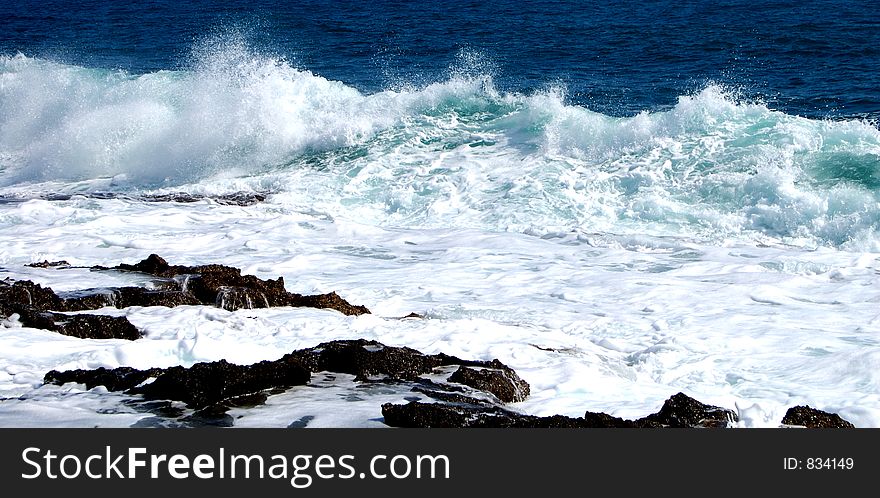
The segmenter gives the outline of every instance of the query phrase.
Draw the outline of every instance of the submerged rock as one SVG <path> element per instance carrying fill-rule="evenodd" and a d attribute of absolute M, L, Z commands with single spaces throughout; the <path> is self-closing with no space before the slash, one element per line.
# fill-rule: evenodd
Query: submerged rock
<path fill-rule="evenodd" d="M 838 415 L 826 412 L 807 406 L 796 406 L 789 409 L 786 413 L 782 421 L 783 425 L 800 426 L 811 428 L 854 428 L 853 424 L 845 420 Z"/>

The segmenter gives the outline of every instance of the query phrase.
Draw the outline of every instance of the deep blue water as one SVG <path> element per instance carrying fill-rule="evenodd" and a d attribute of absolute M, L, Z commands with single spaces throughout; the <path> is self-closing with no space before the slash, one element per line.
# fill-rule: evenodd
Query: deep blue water
<path fill-rule="evenodd" d="M 445 80 L 452 71 L 491 73 L 498 89 L 527 93 L 550 86 L 564 86 L 567 100 L 605 114 L 630 115 L 642 110 L 662 110 L 674 105 L 678 97 L 715 83 L 778 110 L 814 118 L 880 117 L 880 19 L 874 2 L 821 0 L 767 1 L 626 1 L 601 4 L 573 1 L 537 1 L 497 2 L 458 0 L 439 2 L 368 1 L 178 1 L 121 2 L 40 0 L 17 0 L 0 3 L 0 54 L 34 57 L 91 67 L 118 68 L 137 74 L 192 66 L 194 48 L 220 36 L 242 36 L 255 50 L 288 60 L 291 64 L 367 92 Z"/>

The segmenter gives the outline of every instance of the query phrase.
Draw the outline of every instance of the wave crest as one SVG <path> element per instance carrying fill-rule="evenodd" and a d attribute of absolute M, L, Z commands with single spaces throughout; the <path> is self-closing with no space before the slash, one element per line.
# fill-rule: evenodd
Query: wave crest
<path fill-rule="evenodd" d="M 133 75 L 125 72 L 83 68 L 22 56 L 0 57 L 0 183 L 8 189 L 41 182 L 73 182 L 107 178 L 117 188 L 223 188 L 218 178 L 234 179 L 238 189 L 244 176 L 280 192 L 280 201 L 386 225 L 476 227 L 541 234 L 562 231 L 600 231 L 775 240 L 799 244 L 878 249 L 880 224 L 880 130 L 868 122 L 812 120 L 775 111 L 762 104 L 745 102 L 715 84 L 680 99 L 671 109 L 628 117 L 607 116 L 566 102 L 564 90 L 553 88 L 530 95 L 497 92 L 490 75 L 459 69 L 445 82 L 366 95 L 340 82 L 331 81 L 282 60 L 255 53 L 244 44 L 236 41 L 199 46 L 192 69 Z"/>

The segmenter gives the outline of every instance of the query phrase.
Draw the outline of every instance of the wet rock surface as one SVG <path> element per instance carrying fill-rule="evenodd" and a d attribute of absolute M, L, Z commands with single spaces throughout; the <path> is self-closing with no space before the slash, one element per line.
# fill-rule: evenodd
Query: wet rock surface
<path fill-rule="evenodd" d="M 738 419 L 732 410 L 702 403 L 682 393 L 671 396 L 657 412 L 635 420 L 627 420 L 604 413 L 587 411 L 581 417 L 527 415 L 511 409 L 505 400 L 527 395 L 529 386 L 511 368 L 497 360 L 488 361 L 466 360 L 443 354 L 427 355 L 411 348 L 387 346 L 375 341 L 359 339 L 324 342 L 314 347 L 294 351 L 277 360 L 237 366 L 224 360 L 196 364 L 191 367 L 154 368 L 145 370 L 129 368 L 59 371 L 48 372 L 43 381 L 48 384 L 81 383 L 90 389 L 99 385 L 138 397 L 137 406 L 155 415 L 142 421 L 137 425 L 154 427 L 233 426 L 235 421 L 226 413 L 232 407 L 252 407 L 265 403 L 270 395 L 281 393 L 294 386 L 311 384 L 313 373 L 323 372 L 332 379 L 338 374 L 351 374 L 359 386 L 395 386 L 397 393 L 402 388 L 420 396 L 401 396 L 403 403 L 382 403 L 379 409 L 386 425 L 394 427 L 497 428 L 728 428 Z M 795 407 L 790 410 L 782 423 L 812 427 L 853 427 L 838 416 L 807 407 Z M 311 415 L 290 422 L 291 427 L 307 426 Z M 173 407 L 170 402 L 184 402 L 190 412 Z"/>
<path fill-rule="evenodd" d="M 125 193 L 107 192 L 87 192 L 73 194 L 53 193 L 40 196 L 38 199 L 50 201 L 66 201 L 76 198 L 103 200 L 120 199 L 148 202 L 164 202 L 189 203 L 207 200 L 224 205 L 232 205 L 245 207 L 261 203 L 266 200 L 268 194 L 256 192 L 239 192 L 224 194 L 210 195 L 182 192 L 134 195 Z M 0 203 L 17 203 L 29 201 L 33 199 L 26 197 L 0 196 Z"/>
<path fill-rule="evenodd" d="M 460 367 L 448 380 L 452 382 L 461 383 L 480 390 L 492 393 L 501 401 L 507 403 L 524 401 L 530 393 L 530 386 L 524 381 L 511 369 L 496 359 L 489 363 L 486 368 L 478 369 L 465 366 Z"/>
<path fill-rule="evenodd" d="M 802 426 L 808 428 L 854 428 L 853 424 L 841 418 L 839 415 L 822 411 L 808 406 L 796 406 L 789 409 L 782 420 L 782 424 L 793 426 Z"/>
<path fill-rule="evenodd" d="M 242 275 L 240 269 L 218 264 L 195 266 L 170 265 L 158 255 L 154 254 L 135 264 L 121 264 L 111 269 L 125 271 L 135 271 L 178 282 L 180 291 L 191 295 L 201 304 L 218 306 L 228 310 L 276 307 L 281 306 L 327 308 L 336 310 L 346 315 L 370 314 L 369 308 L 350 304 L 334 292 L 317 295 L 304 295 L 288 292 L 282 277 L 264 280 L 252 275 Z"/>
<path fill-rule="evenodd" d="M 559 415 L 543 417 L 520 414 L 499 405 L 467 399 L 452 399 L 439 403 L 428 403 L 413 401 L 403 405 L 387 403 L 382 406 L 382 412 L 388 425 L 399 427 L 447 427 L 470 428 L 686 428 L 726 428 L 737 419 L 733 411 L 704 404 L 679 392 L 667 400 L 659 412 L 634 420 L 627 420 L 604 413 L 587 411 L 582 417 L 570 417 Z"/>
<path fill-rule="evenodd" d="M 154 253 L 136 264 L 121 264 L 113 268 L 93 267 L 93 270 L 109 270 L 139 272 L 157 277 L 154 288 L 138 287 L 123 287 L 80 290 L 57 294 L 50 288 L 28 281 L 0 280 L 0 318 L 16 315 L 23 326 L 48 330 L 75 337 L 97 339 L 137 339 L 142 336 L 127 318 L 84 314 L 66 315 L 62 312 L 77 312 L 107 307 L 126 308 L 134 306 L 162 306 L 203 305 L 216 306 L 230 310 L 285 306 L 333 309 L 347 315 L 357 315 L 371 313 L 365 306 L 352 305 L 334 292 L 317 295 L 304 295 L 287 292 L 282 278 L 264 280 L 252 275 L 242 275 L 240 269 L 222 265 L 185 266 L 171 265 Z M 54 262 L 44 261 L 29 266 L 61 269 L 71 267 L 64 261 Z"/>
<path fill-rule="evenodd" d="M 352 374 L 359 380 L 365 380 L 375 376 L 382 376 L 392 379 L 405 379 L 412 380 L 441 366 L 454 365 L 477 367 L 510 369 L 497 360 L 491 362 L 466 360 L 444 354 L 426 355 L 412 348 L 387 346 L 376 341 L 359 339 L 357 340 L 340 340 L 322 343 L 315 347 L 293 352 L 291 356 L 297 359 L 314 371 L 328 371 Z"/>
<path fill-rule="evenodd" d="M 133 388 L 152 377 L 157 377 L 163 373 L 165 369 L 157 368 L 140 370 L 129 367 L 122 367 L 111 369 L 102 367 L 92 370 L 79 369 L 60 372 L 56 370 L 49 371 L 44 377 L 44 383 L 62 385 L 68 383 L 75 383 L 84 384 L 88 390 L 98 386 L 103 386 L 110 391 L 125 391 Z"/>
<path fill-rule="evenodd" d="M 41 268 L 68 268 L 71 266 L 68 262 L 64 260 L 52 262 L 45 260 L 40 262 L 33 263 L 25 265 L 26 267 Z"/>
<path fill-rule="evenodd" d="M 713 427 L 722 428 L 727 427 L 738 420 L 736 413 L 731 410 L 702 403 L 682 393 L 678 393 L 666 401 L 659 412 L 638 420 L 642 425 L 674 428 L 697 427 Z"/>
<path fill-rule="evenodd" d="M 354 375 L 357 382 L 396 385 L 403 382 L 430 397 L 460 404 L 473 404 L 485 410 L 498 410 L 499 415 L 506 412 L 494 396 L 489 395 L 476 389 L 457 384 L 437 383 L 421 377 L 426 374 L 436 374 L 438 368 L 462 365 L 515 372 L 497 360 L 490 362 L 459 359 L 448 355 L 427 355 L 413 349 L 388 346 L 375 341 L 359 340 L 340 340 L 323 343 L 311 348 L 294 351 L 275 361 L 265 361 L 246 366 L 233 364 L 224 360 L 196 364 L 191 367 L 156 368 L 141 370 L 125 367 L 113 369 L 100 368 L 92 370 L 50 371 L 44 377 L 44 383 L 60 385 L 71 382 L 83 384 L 89 389 L 99 386 L 133 395 L 139 395 L 144 402 L 179 401 L 196 410 L 185 423 L 182 418 L 176 422 L 186 425 L 226 425 L 229 421 L 224 413 L 232 406 L 256 406 L 266 401 L 266 392 L 280 392 L 293 386 L 306 384 L 310 381 L 311 373 L 323 371 Z"/>
<path fill-rule="evenodd" d="M 17 316 L 19 322 L 26 327 L 52 331 L 69 336 L 86 339 L 116 339 L 135 340 L 141 337 L 141 333 L 124 317 L 87 314 L 66 314 L 50 310 L 75 311 L 79 308 L 69 306 L 66 300 L 62 299 L 50 288 L 28 281 L 1 281 L 0 286 L 0 317 Z"/>
<path fill-rule="evenodd" d="M 95 370 L 49 371 L 44 378 L 44 383 L 60 385 L 71 382 L 83 384 L 90 389 L 97 386 L 103 386 L 111 391 L 123 391 L 129 394 L 140 395 L 146 400 L 171 400 L 185 402 L 190 408 L 201 409 L 245 395 L 255 394 L 267 389 L 285 388 L 305 384 L 310 380 L 310 372 L 298 362 L 289 357 L 274 361 L 265 361 L 245 366 L 233 364 L 224 360 L 196 364 L 188 368 L 183 367 L 157 368 L 142 370 L 125 367 L 113 369 L 100 368 Z M 153 377 L 153 382 L 144 383 Z"/>
<path fill-rule="evenodd" d="M 274 361 L 265 361 L 245 366 L 233 364 L 223 360 L 207 363 L 198 363 L 189 368 L 179 367 L 168 368 L 152 382 L 129 390 L 130 394 L 142 394 L 146 400 L 168 399 L 181 401 L 194 408 L 204 408 L 228 399 L 259 392 L 266 389 L 283 388 L 306 384 L 310 378 L 310 373 L 302 364 L 288 358 Z"/>
<path fill-rule="evenodd" d="M 79 311 L 106 307 L 125 308 L 133 306 L 155 306 L 174 307 L 184 305 L 199 305 L 204 304 L 191 294 L 177 290 L 149 289 L 141 287 L 120 287 L 105 289 L 88 289 L 69 294 L 64 299 L 64 308 L 69 311 Z"/>
<path fill-rule="evenodd" d="M 136 340 L 142 337 L 141 332 L 125 317 L 85 314 L 69 314 L 46 312 L 26 312 L 19 313 L 19 320 L 23 326 L 38 329 L 53 331 L 68 336 L 85 339 L 113 339 Z"/>
<path fill-rule="evenodd" d="M 43 379 L 46 384 L 82 383 L 89 389 L 99 386 L 136 397 L 125 402 L 153 416 L 137 423 L 143 427 L 234 426 L 234 420 L 226 413 L 232 407 L 252 407 L 265 403 L 269 396 L 311 382 L 311 373 L 322 372 L 352 375 L 359 386 L 380 386 L 381 391 L 399 393 L 409 389 L 411 396 L 401 395 L 403 403 L 376 403 L 386 425 L 397 427 L 591 428 L 725 428 L 739 421 L 734 410 L 705 404 L 679 392 L 668 399 L 658 412 L 631 421 L 604 413 L 587 411 L 582 417 L 526 415 L 512 409 L 506 405 L 526 400 L 531 388 L 513 369 L 497 360 L 486 361 L 462 359 L 442 353 L 427 355 L 411 348 L 387 346 L 376 341 L 357 339 L 325 342 L 311 348 L 294 351 L 277 360 L 238 366 L 223 360 L 182 367 L 139 369 L 128 368 L 60 371 L 49 371 Z M 155 277 L 151 287 L 124 287 L 80 290 L 57 294 L 50 288 L 28 281 L 0 280 L 0 318 L 15 318 L 26 327 L 54 331 L 70 336 L 95 339 L 139 339 L 142 334 L 125 318 L 81 312 L 104 307 L 207 305 L 222 307 L 229 310 L 281 306 L 303 306 L 334 309 L 347 315 L 369 313 L 367 307 L 352 305 L 334 293 L 308 296 L 287 292 L 282 278 L 264 280 L 226 265 L 173 266 L 156 254 L 134 264 L 121 264 L 113 268 L 93 267 L 97 271 L 137 272 Z M 824 428 L 854 426 L 839 416 L 804 406 L 791 407 L 783 420 L 783 425 Z M 70 268 L 66 261 L 45 261 L 28 265 L 39 268 Z M 306 426 L 314 417 L 306 416 L 291 422 L 290 427 Z M 424 318 L 415 313 L 402 318 Z M 428 379 L 442 375 L 445 381 Z M 360 400 L 359 394 L 345 396 Z"/>
<path fill-rule="evenodd" d="M 0 284 L 0 313 L 6 316 L 25 308 L 37 311 L 47 311 L 52 310 L 63 311 L 65 307 L 62 299 L 58 297 L 52 289 L 29 281 L 18 281 L 2 280 Z"/>
<path fill-rule="evenodd" d="M 205 200 L 211 200 L 220 204 L 226 205 L 249 206 L 257 204 L 266 200 L 266 194 L 260 193 L 239 192 L 228 194 L 214 195 L 212 196 L 179 192 L 177 193 L 142 195 L 138 199 L 148 202 L 166 202 L 189 203 Z"/>

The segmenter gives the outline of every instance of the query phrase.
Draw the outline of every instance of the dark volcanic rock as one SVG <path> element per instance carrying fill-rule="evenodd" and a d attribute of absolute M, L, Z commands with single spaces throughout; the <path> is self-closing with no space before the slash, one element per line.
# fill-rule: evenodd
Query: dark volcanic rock
<path fill-rule="evenodd" d="M 84 383 L 88 389 L 100 384 L 112 391 L 125 391 L 130 394 L 141 394 L 146 400 L 173 400 L 185 402 L 190 408 L 202 409 L 235 398 L 269 389 L 306 384 L 310 378 L 310 372 L 296 360 L 289 358 L 273 361 L 265 361 L 245 366 L 232 364 L 224 360 L 207 363 L 198 363 L 189 368 L 179 367 L 160 369 L 138 370 L 126 367 L 109 370 L 104 368 L 94 370 L 50 371 L 44 378 L 45 383 L 61 384 L 69 382 Z M 149 378 L 156 378 L 152 383 L 139 385 Z"/>
<path fill-rule="evenodd" d="M 63 302 L 51 288 L 43 288 L 40 284 L 36 284 L 30 281 L 13 281 L 5 280 L 0 282 L 0 314 L 7 316 L 18 311 L 23 307 L 39 311 L 46 311 L 51 310 L 60 311 L 64 310 Z"/>
<path fill-rule="evenodd" d="M 63 260 L 59 261 L 51 262 L 47 260 L 43 260 L 45 261 L 34 263 L 24 265 L 28 267 L 41 268 L 67 268 L 71 266 L 68 262 Z"/>
<path fill-rule="evenodd" d="M 213 196 L 209 196 L 179 192 L 177 193 L 144 195 L 139 197 L 139 199 L 148 202 L 167 202 L 190 203 L 208 199 L 212 200 L 220 204 L 228 205 L 249 206 L 265 201 L 266 195 L 258 193 L 251 193 L 241 192 L 230 194 L 224 194 Z"/>
<path fill-rule="evenodd" d="M 704 404 L 682 393 L 678 393 L 666 401 L 659 412 L 637 420 L 637 424 L 648 427 L 655 426 L 678 428 L 691 427 L 726 427 L 739 419 L 732 410 Z"/>
<path fill-rule="evenodd" d="M 103 200 L 112 199 L 122 199 L 137 200 L 147 202 L 166 202 L 189 203 L 209 199 L 221 204 L 227 205 L 250 206 L 265 201 L 267 194 L 243 192 L 215 195 L 205 195 L 181 192 L 164 194 L 148 194 L 135 196 L 112 192 L 92 192 L 72 194 L 54 193 L 41 196 L 42 199 L 52 201 L 66 201 L 78 197 Z M 26 198 L 0 198 L 0 202 L 25 202 Z"/>
<path fill-rule="evenodd" d="M 463 364 L 468 366 L 509 368 L 498 362 L 464 361 L 452 356 L 442 354 L 434 355 L 426 355 L 412 348 L 386 346 L 378 342 L 360 339 L 358 340 L 342 340 L 323 343 L 313 348 L 296 351 L 288 355 L 299 360 L 312 371 L 330 371 L 355 375 L 357 380 L 364 380 L 372 376 L 382 375 L 392 379 L 405 379 L 412 380 L 423 374 L 429 373 L 436 367 L 447 365 Z"/>
<path fill-rule="evenodd" d="M 464 384 L 474 388 L 494 394 L 498 399 L 506 403 L 524 401 L 530 393 L 530 386 L 518 376 L 514 370 L 504 365 L 496 359 L 489 363 L 488 367 L 481 369 L 476 369 L 461 365 L 458 370 L 449 377 L 448 381 Z"/>
<path fill-rule="evenodd" d="M 178 290 L 164 290 L 148 289 L 140 287 L 122 287 L 113 289 L 114 306 L 118 308 L 124 308 L 132 306 L 155 306 L 174 307 L 182 305 L 197 305 L 201 304 L 199 300 L 189 293 Z"/>
<path fill-rule="evenodd" d="M 468 404 L 424 403 L 417 401 L 412 401 L 406 404 L 395 404 L 389 403 L 383 404 L 381 408 L 385 424 L 393 427 L 414 428 L 468 428 L 475 427 L 488 428 L 511 427 L 519 415 L 502 408 Z"/>
<path fill-rule="evenodd" d="M 310 372 L 300 363 L 289 358 L 275 361 L 264 361 L 246 366 L 236 365 L 223 360 L 207 363 L 198 363 L 189 368 L 173 367 L 168 369 L 153 382 L 131 390 L 132 394 L 141 394 L 147 399 L 169 399 L 182 401 L 194 408 L 202 408 L 229 398 L 277 387 L 287 387 L 306 384 L 310 378 Z"/>
<path fill-rule="evenodd" d="M 339 296 L 335 292 L 311 296 L 292 293 L 287 291 L 282 277 L 264 280 L 252 275 L 242 275 L 240 269 L 223 265 L 180 266 L 172 265 L 156 254 L 152 254 L 146 259 L 133 265 L 121 264 L 112 269 L 141 272 L 162 278 L 184 277 L 180 280 L 181 291 L 191 294 L 201 304 L 218 306 L 228 310 L 262 308 L 281 306 L 327 308 L 334 309 L 346 315 L 357 315 L 371 313 L 366 307 L 352 305 Z"/>
<path fill-rule="evenodd" d="M 102 315 L 82 314 L 69 315 L 60 313 L 44 312 L 32 312 L 22 311 L 19 319 L 23 326 L 40 329 L 54 331 L 64 335 L 85 339 L 114 339 L 135 340 L 141 337 L 140 331 L 130 323 L 126 317 L 118 317 Z"/>
<path fill-rule="evenodd" d="M 605 415 L 576 418 L 558 415 L 546 417 L 540 417 L 516 413 L 502 407 L 475 403 L 425 403 L 417 401 L 412 401 L 406 404 L 397 404 L 387 403 L 382 405 L 382 413 L 386 424 L 394 427 L 417 428 L 603 428 L 636 427 L 633 423 L 618 418 Z"/>
<path fill-rule="evenodd" d="M 220 265 L 207 265 L 205 266 L 189 268 L 186 274 L 193 274 L 187 285 L 189 291 L 204 304 L 215 305 L 231 311 L 242 308 L 262 308 L 288 305 L 290 298 L 289 294 L 286 290 L 282 278 L 263 280 L 251 275 L 242 276 L 239 269 Z"/>
<path fill-rule="evenodd" d="M 134 340 L 141 337 L 140 332 L 124 317 L 116 317 L 86 314 L 69 315 L 50 311 L 55 310 L 63 311 L 68 309 L 66 301 L 57 296 L 51 288 L 44 288 L 29 281 L 1 281 L 0 286 L 0 316 L 6 317 L 17 314 L 22 326 L 53 331 L 72 337 L 96 339 L 119 339 Z"/>
<path fill-rule="evenodd" d="M 786 413 L 782 421 L 783 425 L 803 426 L 809 428 L 854 428 L 853 424 L 841 418 L 839 415 L 826 412 L 806 406 L 796 406 L 789 409 Z"/>
<path fill-rule="evenodd" d="M 404 405 L 386 404 L 381 407 L 386 424 L 397 427 L 449 427 L 472 428 L 649 428 L 672 427 L 725 427 L 737 417 L 729 410 L 703 404 L 680 393 L 667 400 L 660 412 L 632 421 L 612 416 L 604 413 L 586 412 L 583 417 L 574 418 L 559 415 L 546 417 L 519 414 L 500 406 L 467 397 L 444 394 L 436 396 L 429 392 L 429 396 L 445 402 L 441 403 L 427 403 L 412 401 Z"/>
<path fill-rule="evenodd" d="M 52 371 L 46 374 L 44 382 L 59 384 L 70 382 L 84 383 L 88 388 L 103 384 L 110 390 L 142 395 L 145 400 L 172 400 L 185 402 L 190 408 L 203 411 L 198 415 L 225 425 L 229 420 L 222 414 L 231 406 L 262 404 L 266 399 L 266 394 L 308 383 L 312 372 L 325 371 L 354 374 L 357 380 L 366 383 L 412 383 L 415 390 L 444 401 L 445 405 L 460 407 L 459 411 L 451 412 L 446 408 L 431 405 L 427 408 L 447 415 L 429 415 L 440 420 L 431 424 L 461 423 L 465 426 L 566 426 L 585 423 L 580 419 L 527 417 L 505 409 L 494 397 L 485 392 L 478 392 L 460 384 L 444 384 L 418 377 L 438 367 L 455 363 L 515 373 L 500 362 L 464 361 L 448 355 L 426 355 L 409 348 L 388 347 L 374 340 L 329 341 L 312 348 L 295 351 L 275 361 L 265 361 L 245 366 L 237 365 L 224 361 L 196 364 L 189 368 L 179 367 L 139 370 L 128 368 L 64 371 Z M 484 412 L 484 416 L 467 423 L 473 415 Z M 434 420 L 426 415 L 419 415 L 426 420 Z M 370 379 L 382 375 L 382 380 Z"/>
<path fill-rule="evenodd" d="M 337 310 L 346 315 L 353 315 L 370 314 L 369 309 L 361 305 L 352 305 L 339 296 L 334 291 L 327 294 L 311 295 L 305 295 L 293 294 L 294 298 L 292 302 L 291 306 L 302 306 L 319 308 L 324 309 L 328 308 Z"/>
<path fill-rule="evenodd" d="M 152 254 L 145 259 L 133 265 L 123 263 L 114 268 L 115 269 L 140 272 L 158 276 L 164 276 L 171 277 L 175 273 L 167 274 L 171 267 L 163 258 L 155 254 Z"/>
<path fill-rule="evenodd" d="M 97 386 L 104 386 L 110 391 L 122 391 L 131 389 L 152 377 L 157 377 L 165 371 L 159 367 L 146 370 L 139 370 L 128 367 L 122 367 L 111 369 L 102 367 L 92 370 L 84 370 L 80 369 L 60 372 L 55 370 L 48 372 L 44 377 L 44 383 L 61 385 L 72 382 L 86 385 L 87 389 L 91 389 Z"/>
<path fill-rule="evenodd" d="M 288 355 L 299 360 L 312 371 L 330 371 L 355 375 L 357 380 L 363 380 L 375 375 L 383 375 L 393 379 L 414 379 L 421 375 L 429 372 L 434 368 L 441 365 L 440 361 L 410 348 L 402 348 L 386 346 L 377 341 L 360 340 L 334 341 L 320 344 L 313 348 L 296 351 Z"/>
<path fill-rule="evenodd" d="M 158 306 L 173 307 L 183 305 L 198 305 L 203 304 L 191 294 L 178 290 L 150 289 L 139 287 L 122 287 L 107 289 L 96 289 L 77 291 L 75 296 L 64 298 L 64 305 L 67 310 L 76 311 L 99 308 L 109 306 L 119 308 L 125 308 L 133 306 Z"/>

